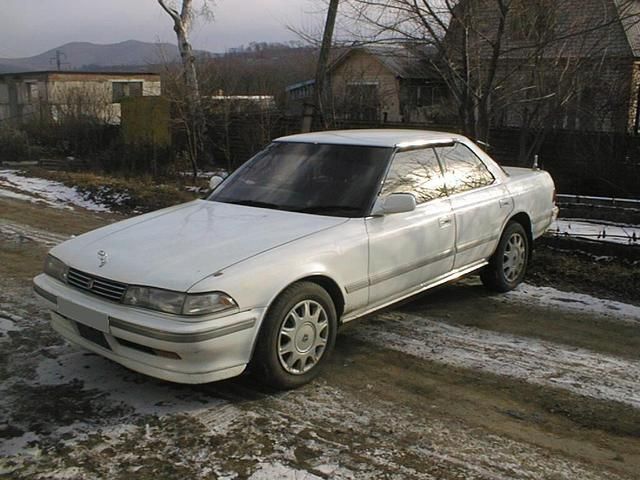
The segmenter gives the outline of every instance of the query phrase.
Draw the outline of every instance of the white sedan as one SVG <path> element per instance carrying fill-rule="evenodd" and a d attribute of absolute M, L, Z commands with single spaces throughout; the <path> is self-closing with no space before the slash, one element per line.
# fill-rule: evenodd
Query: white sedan
<path fill-rule="evenodd" d="M 71 239 L 52 249 L 46 260 L 43 274 L 34 278 L 34 288 L 51 311 L 52 327 L 69 341 L 144 374 L 180 383 L 205 383 L 239 375 L 249 368 L 258 378 L 280 388 L 294 388 L 316 377 L 334 347 L 337 328 L 342 324 L 433 287 L 478 270 L 486 286 L 497 291 L 508 291 L 522 281 L 534 239 L 544 232 L 556 216 L 553 181 L 547 173 L 536 169 L 502 169 L 468 138 L 447 133 L 405 130 L 359 130 L 305 134 L 279 138 L 222 182 L 209 197 L 122 221 Z"/>

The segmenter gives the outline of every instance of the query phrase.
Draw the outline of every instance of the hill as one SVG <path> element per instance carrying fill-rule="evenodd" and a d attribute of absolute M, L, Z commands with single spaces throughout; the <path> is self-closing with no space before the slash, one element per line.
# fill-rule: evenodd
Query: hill
<path fill-rule="evenodd" d="M 177 61 L 179 53 L 176 46 L 168 43 L 150 43 L 132 40 L 112 44 L 97 44 L 86 42 L 72 42 L 31 57 L 21 58 L 0 58 L 0 73 L 8 73 L 22 71 L 52 70 L 56 68 L 55 61 L 56 51 L 60 51 L 63 55 L 61 58 L 63 70 L 98 69 L 109 67 L 121 67 L 142 66 Z"/>

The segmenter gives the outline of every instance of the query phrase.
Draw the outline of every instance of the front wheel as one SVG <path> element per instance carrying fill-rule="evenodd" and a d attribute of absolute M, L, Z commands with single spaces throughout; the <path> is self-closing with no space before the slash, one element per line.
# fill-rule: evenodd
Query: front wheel
<path fill-rule="evenodd" d="M 496 251 L 481 274 L 481 279 L 483 283 L 488 289 L 499 292 L 506 292 L 511 290 L 521 283 L 525 275 L 529 257 L 530 246 L 528 237 L 522 225 L 517 222 L 510 222 L 506 227 L 500 240 Z"/>
<path fill-rule="evenodd" d="M 274 387 L 284 389 L 295 388 L 309 382 L 319 374 L 324 363 L 329 356 L 335 343 L 337 324 L 335 307 L 329 294 L 320 286 L 311 282 L 299 282 L 289 287 L 276 299 L 265 317 L 252 361 L 252 369 L 260 374 L 260 380 Z"/>

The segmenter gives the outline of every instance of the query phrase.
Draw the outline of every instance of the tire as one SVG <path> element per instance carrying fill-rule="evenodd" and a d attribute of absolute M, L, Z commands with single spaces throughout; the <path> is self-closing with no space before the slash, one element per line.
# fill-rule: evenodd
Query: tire
<path fill-rule="evenodd" d="M 311 381 L 318 376 L 331 353 L 335 343 L 337 327 L 337 317 L 334 304 L 329 294 L 320 286 L 311 282 L 300 282 L 290 286 L 278 296 L 269 309 L 263 323 L 251 363 L 251 370 L 261 382 L 278 389 L 289 389 L 296 388 Z"/>
<path fill-rule="evenodd" d="M 503 293 L 511 290 L 521 283 L 525 275 L 529 259 L 530 251 L 529 239 L 522 225 L 517 222 L 509 222 L 506 227 L 502 235 L 497 248 L 490 260 L 488 265 L 481 273 L 481 279 L 486 288 L 490 290 Z"/>

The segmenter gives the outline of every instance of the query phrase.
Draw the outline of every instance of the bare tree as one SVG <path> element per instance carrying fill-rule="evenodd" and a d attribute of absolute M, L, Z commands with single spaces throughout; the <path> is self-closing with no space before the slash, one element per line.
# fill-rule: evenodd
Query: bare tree
<path fill-rule="evenodd" d="M 322 42 L 319 55 L 315 79 L 314 96 L 314 116 L 320 120 L 326 129 L 328 125 L 325 116 L 325 109 L 323 103 L 325 95 L 324 88 L 332 43 L 334 31 L 339 4 L 339 0 L 330 0 L 324 29 Z M 308 121 L 308 115 L 304 115 L 302 131 L 307 133 L 311 128 L 311 122 Z"/>
<path fill-rule="evenodd" d="M 627 28 L 638 19 L 634 17 L 635 9 L 626 8 L 634 1 L 600 2 L 595 15 L 586 8 L 582 10 L 573 3 L 546 0 L 344 0 L 343 15 L 350 30 L 364 43 L 386 43 L 409 42 L 433 47 L 437 53 L 432 63 L 445 83 L 457 109 L 460 125 L 464 133 L 480 141 L 488 142 L 490 129 L 500 115 L 508 109 L 525 110 L 526 121 L 532 126 L 536 123 L 548 124 L 545 119 L 571 104 L 577 92 L 575 88 L 576 77 L 583 74 L 586 62 L 592 71 L 603 65 L 602 56 L 607 48 L 607 36 L 622 20 Z"/>
<path fill-rule="evenodd" d="M 198 161 L 205 153 L 205 139 L 207 127 L 200 94 L 196 65 L 196 59 L 189 38 L 195 17 L 198 14 L 207 18 L 211 18 L 211 11 L 209 7 L 209 0 L 203 0 L 202 6 L 199 12 L 195 12 L 192 0 L 182 0 L 180 12 L 174 4 L 164 0 L 158 0 L 159 4 L 172 19 L 174 24 L 173 28 L 176 33 L 182 63 L 185 88 L 185 96 L 189 127 L 186 131 L 189 150 L 189 155 L 193 171 L 194 179 L 197 175 Z"/>

